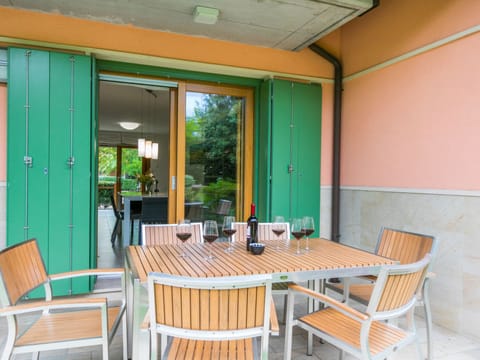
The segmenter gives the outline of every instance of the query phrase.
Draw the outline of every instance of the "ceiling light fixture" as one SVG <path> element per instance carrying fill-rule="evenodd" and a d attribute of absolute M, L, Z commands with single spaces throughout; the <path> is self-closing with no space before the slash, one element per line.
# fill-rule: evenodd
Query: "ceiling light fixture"
<path fill-rule="evenodd" d="M 212 25 L 216 23 L 217 22 L 220 11 L 218 9 L 201 6 L 196 6 L 194 10 L 193 17 L 195 22 L 198 23 Z"/>
<path fill-rule="evenodd" d="M 120 122 L 118 123 L 123 129 L 128 130 L 134 130 L 138 128 L 141 124 L 136 122 Z"/>

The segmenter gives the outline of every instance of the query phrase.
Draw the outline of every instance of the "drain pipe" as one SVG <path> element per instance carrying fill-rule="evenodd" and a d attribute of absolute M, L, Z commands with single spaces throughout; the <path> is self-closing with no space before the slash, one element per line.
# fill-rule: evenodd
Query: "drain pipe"
<path fill-rule="evenodd" d="M 338 59 L 322 48 L 315 44 L 313 44 L 308 47 L 317 54 L 321 56 L 328 61 L 334 66 L 334 110 L 333 115 L 334 119 L 333 138 L 333 157 L 332 196 L 331 232 L 331 239 L 336 242 L 340 241 L 339 223 L 340 211 L 340 154 L 341 132 L 341 116 L 343 71 L 342 66 Z"/>

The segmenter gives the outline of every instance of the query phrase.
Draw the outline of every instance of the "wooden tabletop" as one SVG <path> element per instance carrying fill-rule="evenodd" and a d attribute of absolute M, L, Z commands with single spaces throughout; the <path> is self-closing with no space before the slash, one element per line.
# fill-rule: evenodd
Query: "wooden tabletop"
<path fill-rule="evenodd" d="M 229 253 L 224 251 L 228 244 L 224 242 L 190 244 L 182 245 L 162 245 L 149 247 L 143 246 L 129 246 L 126 251 L 127 264 L 131 270 L 134 277 L 145 283 L 149 272 L 157 272 L 196 277 L 208 277 L 242 275 L 265 273 L 271 273 L 273 277 L 273 282 L 290 281 L 299 281 L 317 278 L 325 278 L 377 274 L 383 265 L 395 263 L 394 261 L 351 247 L 323 239 L 310 239 L 310 251 L 299 255 L 295 254 L 296 248 L 296 240 L 292 240 L 287 243 L 283 243 L 280 250 L 276 250 L 276 241 L 266 242 L 267 246 L 263 254 L 259 255 L 254 255 L 245 250 L 245 243 L 239 242 L 234 244 L 235 250 Z M 209 245 L 215 260 L 206 260 Z M 189 257 L 181 257 L 183 246 Z"/>

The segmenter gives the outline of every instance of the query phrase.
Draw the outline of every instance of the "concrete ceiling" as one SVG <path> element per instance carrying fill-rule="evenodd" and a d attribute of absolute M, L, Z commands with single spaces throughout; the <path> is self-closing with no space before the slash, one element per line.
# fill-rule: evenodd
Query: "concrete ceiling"
<path fill-rule="evenodd" d="M 130 24 L 138 27 L 183 34 L 287 50 L 300 50 L 372 7 L 373 0 L 194 0 L 69 0 L 0 0 L 0 6 L 19 8 L 51 13 L 57 13 L 69 16 L 117 24 Z M 218 21 L 212 25 L 194 22 L 193 14 L 197 5 L 219 10 Z"/>

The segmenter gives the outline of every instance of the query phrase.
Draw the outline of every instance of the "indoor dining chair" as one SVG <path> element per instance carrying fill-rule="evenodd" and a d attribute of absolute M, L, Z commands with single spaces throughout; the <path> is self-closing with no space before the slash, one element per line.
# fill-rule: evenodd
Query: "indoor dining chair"
<path fill-rule="evenodd" d="M 122 325 L 123 339 L 123 359 L 127 358 L 124 269 L 96 269 L 48 275 L 36 241 L 32 239 L 4 249 L 0 253 L 0 316 L 6 319 L 8 332 L 1 360 L 8 360 L 13 354 L 32 353 L 34 359 L 38 358 L 38 353 L 48 350 L 66 349 L 89 346 L 100 346 L 102 350 L 102 359 L 109 360 L 109 346 L 120 324 Z M 52 297 L 52 282 L 59 280 L 98 275 L 121 275 L 122 285 L 122 298 L 118 304 L 109 304 L 106 298 L 77 296 L 57 298 Z M 45 294 L 43 299 L 25 300 L 25 296 L 37 288 L 43 288 Z M 30 321 L 27 329 L 19 328 L 19 321 L 23 316 L 37 314 L 34 320 Z"/>
<path fill-rule="evenodd" d="M 437 248 L 437 241 L 433 236 L 410 232 L 387 228 L 382 228 L 379 237 L 376 247 L 375 252 L 378 255 L 396 260 L 401 264 L 407 264 L 419 261 L 428 253 L 434 258 Z M 327 288 L 342 294 L 344 302 L 351 299 L 365 305 L 369 303 L 374 288 L 375 276 L 353 278 L 344 278 L 342 284 L 330 283 L 326 284 Z M 421 291 L 418 295 L 416 305 L 423 306 L 425 318 L 427 335 L 427 359 L 432 359 L 432 320 L 428 292 L 429 282 L 432 276 L 432 272 L 428 272 L 422 287 Z"/>
<path fill-rule="evenodd" d="M 153 245 L 170 244 L 179 244 L 180 240 L 176 236 L 177 224 L 143 224 L 141 228 L 142 233 L 143 245 L 149 246 Z M 202 223 L 191 223 L 191 228 L 192 234 L 190 238 L 185 243 L 199 243 L 203 242 L 203 230 Z"/>
<path fill-rule="evenodd" d="M 111 194 L 110 199 L 115 218 L 115 223 L 112 231 L 111 238 L 111 243 L 113 248 L 115 245 L 115 241 L 118 237 L 120 242 L 121 240 L 122 221 L 124 220 L 124 211 L 119 209 L 117 203 L 113 194 Z M 129 221 L 131 222 L 131 233 L 133 230 L 135 220 L 139 220 L 141 212 L 141 201 L 135 201 L 131 203 L 131 208 L 130 217 Z"/>
<path fill-rule="evenodd" d="M 362 312 L 328 296 L 294 284 L 290 284 L 288 294 L 284 359 L 291 359 L 293 327 L 296 326 L 309 332 L 340 349 L 342 359 L 345 352 L 364 360 L 384 359 L 401 348 L 415 341 L 417 341 L 418 357 L 421 357 L 413 314 L 417 295 L 421 290 L 431 257 L 428 253 L 424 258 L 417 262 L 404 265 L 389 265 L 382 268 L 377 278 L 366 310 Z M 304 295 L 324 304 L 325 308 L 294 319 L 293 314 L 295 298 L 298 295 Z M 406 326 L 395 325 L 400 317 L 406 317 Z"/>
<path fill-rule="evenodd" d="M 195 278 L 157 273 L 150 273 L 148 277 L 149 317 L 149 326 L 151 349 L 151 359 L 158 359 L 158 333 L 160 337 L 160 349 L 161 358 L 170 359 L 186 358 L 191 359 L 251 359 L 257 349 L 260 360 L 268 358 L 271 285 L 271 275 L 267 274 L 243 276 L 225 277 Z M 256 346 L 256 339 L 260 339 L 260 345 Z"/>
<path fill-rule="evenodd" d="M 168 224 L 168 197 L 147 196 L 143 196 L 139 228 L 139 235 L 138 244 L 141 245 L 143 244 L 142 231 L 142 225 L 147 224 Z"/>

